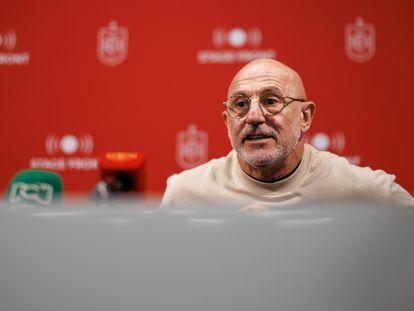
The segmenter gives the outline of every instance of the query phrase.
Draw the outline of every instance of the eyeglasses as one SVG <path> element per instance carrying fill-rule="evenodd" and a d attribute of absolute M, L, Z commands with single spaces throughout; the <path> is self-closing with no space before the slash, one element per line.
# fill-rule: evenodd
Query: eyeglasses
<path fill-rule="evenodd" d="M 263 114 L 273 116 L 281 112 L 286 106 L 295 101 L 303 102 L 307 101 L 304 99 L 300 99 L 286 96 L 282 96 L 280 93 L 266 93 L 260 96 L 259 101 L 259 106 Z M 227 112 L 230 117 L 238 119 L 244 118 L 248 113 L 250 109 L 252 99 L 244 95 L 238 94 L 230 97 L 223 103 Z"/>

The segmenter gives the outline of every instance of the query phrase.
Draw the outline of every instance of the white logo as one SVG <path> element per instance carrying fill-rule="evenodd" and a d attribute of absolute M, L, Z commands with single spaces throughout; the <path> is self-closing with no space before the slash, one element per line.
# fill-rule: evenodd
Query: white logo
<path fill-rule="evenodd" d="M 261 32 L 259 28 L 255 27 L 246 31 L 241 28 L 234 28 L 228 31 L 222 28 L 216 29 L 213 33 L 213 44 L 218 48 L 228 47 L 229 46 L 233 48 L 240 48 L 246 46 L 246 45 L 252 48 L 256 48 L 260 45 L 262 40 L 262 36 Z"/>
<path fill-rule="evenodd" d="M 119 27 L 115 21 L 111 21 L 108 27 L 102 27 L 98 30 L 97 45 L 97 55 L 99 60 L 104 64 L 111 67 L 116 66 L 120 64 L 126 59 L 128 52 L 128 29 L 125 27 Z"/>
<path fill-rule="evenodd" d="M 332 151 L 336 153 L 340 153 L 344 150 L 345 146 L 345 137 L 343 133 L 341 131 L 330 136 L 324 133 L 318 133 L 312 136 L 311 140 L 310 138 L 310 143 L 316 148 L 320 150 L 328 150 Z"/>
<path fill-rule="evenodd" d="M 16 203 L 31 201 L 38 204 L 45 205 L 49 205 L 52 203 L 53 193 L 53 189 L 51 185 L 46 183 L 31 183 L 17 182 L 12 184 L 10 194 L 9 202 L 13 204 Z"/>
<path fill-rule="evenodd" d="M 208 136 L 207 132 L 197 130 L 195 125 L 192 124 L 188 126 L 187 131 L 178 131 L 176 138 L 176 160 L 180 167 L 187 169 L 197 166 L 207 161 L 208 155 Z"/>
<path fill-rule="evenodd" d="M 23 52 L 19 53 L 11 52 L 15 49 L 17 42 L 17 36 L 14 30 L 7 30 L 0 34 L 0 65 L 6 65 L 10 66 L 17 65 L 28 65 L 30 58 L 30 54 L 27 52 Z"/>
<path fill-rule="evenodd" d="M 2 34 L 0 32 L 0 48 L 1 48 L 7 51 L 10 51 L 14 49 L 16 45 L 17 41 L 17 36 L 14 30 L 10 30 L 8 31 L 7 31 Z"/>
<path fill-rule="evenodd" d="M 59 136 L 50 133 L 45 140 L 45 149 L 50 158 L 44 157 L 34 157 L 30 159 L 30 167 L 34 169 L 45 169 L 58 171 L 73 170 L 79 170 L 83 171 L 96 170 L 98 169 L 98 159 L 91 157 L 86 157 L 93 152 L 94 144 L 92 136 L 88 134 L 78 136 L 70 134 Z"/>
<path fill-rule="evenodd" d="M 334 134 L 330 135 L 325 133 L 321 132 L 315 134 L 311 136 L 306 136 L 305 139 L 306 142 L 311 144 L 317 149 L 323 151 L 330 151 L 341 155 L 344 150 L 346 145 L 346 141 L 345 136 L 342 132 L 338 132 Z M 345 156 L 351 164 L 359 164 L 361 159 L 357 154 L 356 156 Z"/>
<path fill-rule="evenodd" d="M 375 44 L 375 28 L 373 24 L 368 23 L 364 23 L 363 19 L 361 17 L 357 18 L 355 23 L 350 23 L 345 26 L 345 52 L 348 57 L 352 60 L 358 63 L 362 63 L 368 61 L 374 56 L 376 47 Z"/>
<path fill-rule="evenodd" d="M 53 155 L 59 152 L 59 151 L 67 155 L 73 154 L 79 151 L 80 152 L 88 156 L 93 150 L 93 140 L 91 135 L 87 134 L 79 137 L 79 138 L 73 135 L 69 134 L 60 138 L 54 135 L 48 135 L 45 142 L 45 146 L 46 150 L 49 155 Z"/>
<path fill-rule="evenodd" d="M 218 28 L 213 31 L 212 38 L 212 43 L 216 49 L 208 50 L 202 50 L 198 51 L 197 58 L 198 62 L 201 64 L 213 63 L 228 64 L 240 62 L 246 62 L 246 63 L 258 58 L 276 58 L 276 52 L 272 49 L 262 50 L 258 49 L 262 42 L 262 31 L 257 27 L 253 27 L 248 29 L 244 29 L 239 27 L 235 27 L 230 29 Z"/>

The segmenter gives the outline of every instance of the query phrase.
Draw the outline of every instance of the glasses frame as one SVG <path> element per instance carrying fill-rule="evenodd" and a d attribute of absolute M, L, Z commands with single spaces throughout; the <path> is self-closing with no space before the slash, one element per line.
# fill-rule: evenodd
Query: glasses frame
<path fill-rule="evenodd" d="M 238 95 L 233 95 L 228 98 L 223 104 L 228 115 L 233 118 L 236 119 L 242 119 L 246 117 L 250 110 L 251 104 L 252 99 L 251 98 L 241 94 L 236 94 Z M 243 97 L 247 99 L 248 100 L 249 108 L 246 113 L 246 114 L 240 117 L 235 116 L 230 113 L 229 110 L 230 109 L 227 105 L 227 104 L 231 98 L 235 98 L 233 97 Z M 283 111 L 285 107 L 286 107 L 290 104 L 295 101 L 304 102 L 308 101 L 304 99 L 295 98 L 287 96 L 281 96 L 281 97 L 283 101 L 283 105 L 281 109 L 275 113 L 273 114 L 269 112 L 264 108 L 263 108 L 261 103 L 259 99 L 259 107 L 263 115 L 275 116 Z M 290 99 L 290 101 L 286 102 L 286 99 Z"/>

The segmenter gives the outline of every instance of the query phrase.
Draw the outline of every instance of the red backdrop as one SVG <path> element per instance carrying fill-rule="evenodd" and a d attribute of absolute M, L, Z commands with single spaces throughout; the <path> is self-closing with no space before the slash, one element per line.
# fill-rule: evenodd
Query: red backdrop
<path fill-rule="evenodd" d="M 413 170 L 410 165 L 413 106 L 411 96 L 414 51 L 412 5 L 410 1 L 349 0 L 338 3 L 330 1 L 155 1 L 37 1 L 3 0 L 0 12 L 0 92 L 1 133 L 0 190 L 4 191 L 13 175 L 19 170 L 31 167 L 52 168 L 61 174 L 67 191 L 89 191 L 97 180 L 96 157 L 105 151 L 141 151 L 147 155 L 147 189 L 152 192 L 162 192 L 168 175 L 212 158 L 224 155 L 231 149 L 221 117 L 222 105 L 229 82 L 237 70 L 250 59 L 262 56 L 274 57 L 296 69 L 302 75 L 309 98 L 317 103 L 317 113 L 307 140 L 318 147 L 349 157 L 350 161 L 396 174 L 398 183 L 414 193 Z"/>

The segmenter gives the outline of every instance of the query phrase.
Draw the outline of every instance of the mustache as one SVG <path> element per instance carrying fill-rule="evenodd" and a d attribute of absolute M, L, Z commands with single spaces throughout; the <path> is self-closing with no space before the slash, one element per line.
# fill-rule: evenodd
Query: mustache
<path fill-rule="evenodd" d="M 241 142 L 243 143 L 248 139 L 255 136 L 261 136 L 270 137 L 274 138 L 279 143 L 278 134 L 275 130 L 263 126 L 260 127 L 250 126 L 245 128 L 241 131 L 239 138 L 240 137 Z"/>

